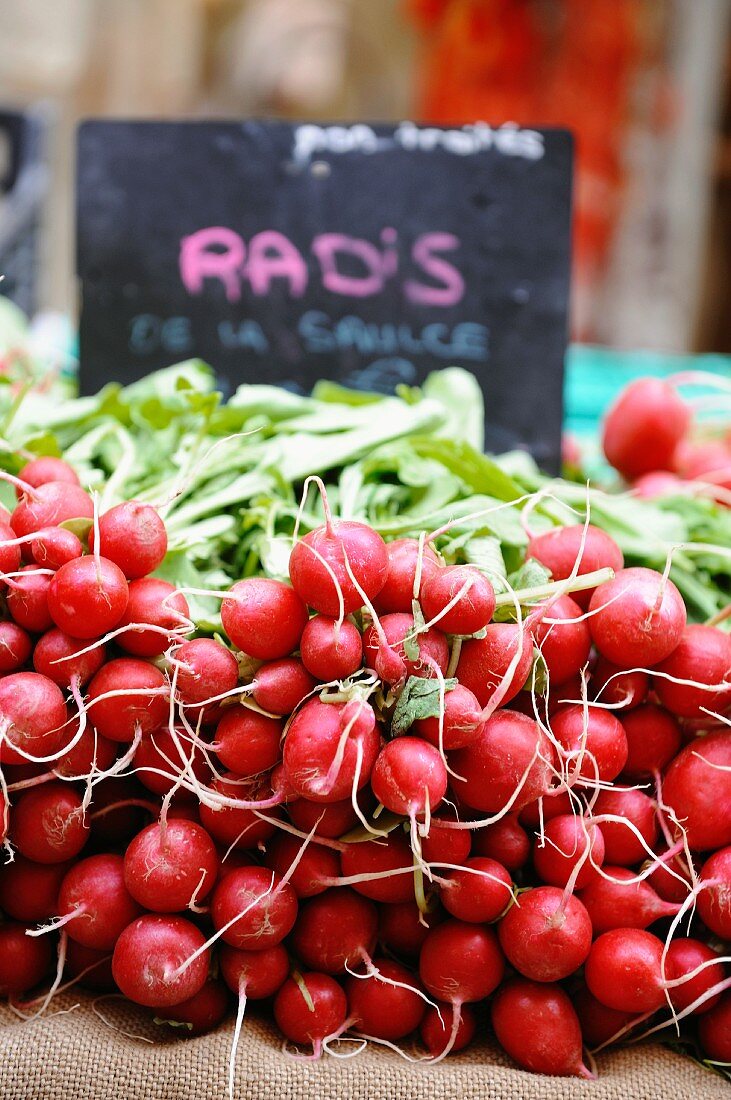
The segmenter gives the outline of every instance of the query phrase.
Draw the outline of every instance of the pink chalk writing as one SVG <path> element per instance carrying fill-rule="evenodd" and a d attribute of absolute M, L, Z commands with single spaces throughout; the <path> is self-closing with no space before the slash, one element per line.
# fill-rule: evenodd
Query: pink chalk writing
<path fill-rule="evenodd" d="M 265 297 L 283 283 L 290 298 L 301 298 L 318 274 L 323 290 L 340 297 L 362 299 L 380 295 L 391 281 L 402 279 L 401 292 L 409 302 L 428 307 L 451 307 L 462 301 L 466 283 L 458 267 L 439 254 L 458 251 L 461 244 L 459 237 L 445 232 L 426 232 L 416 238 L 404 259 L 399 249 L 398 233 L 393 227 L 381 230 L 379 243 L 341 233 L 320 233 L 312 239 L 309 248 L 312 260 L 285 235 L 275 230 L 264 230 L 252 236 L 248 245 L 242 236 L 227 227 L 206 227 L 182 239 L 179 257 L 180 278 L 190 295 L 201 295 L 209 281 L 218 281 L 223 287 L 228 300 L 235 303 L 242 298 L 246 284 L 255 297 Z M 414 278 L 419 273 L 427 282 Z"/>

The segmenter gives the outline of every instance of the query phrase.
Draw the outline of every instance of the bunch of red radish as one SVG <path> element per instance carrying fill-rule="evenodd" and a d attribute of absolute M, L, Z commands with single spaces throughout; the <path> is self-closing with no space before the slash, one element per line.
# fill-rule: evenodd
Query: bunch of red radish
<path fill-rule="evenodd" d="M 731 507 L 731 432 L 697 438 L 694 434 L 693 404 L 683 399 L 676 386 L 701 380 L 707 382 L 710 376 L 704 375 L 698 380 L 692 373 L 675 376 L 675 381 L 649 377 L 637 379 L 625 387 L 606 415 L 603 431 L 603 447 L 606 458 L 643 499 L 689 492 L 708 496 Z M 700 404 L 709 402 L 701 397 Z"/>
<path fill-rule="evenodd" d="M 36 1015 L 69 982 L 124 996 L 194 1034 L 213 1028 L 237 1004 L 237 1036 L 247 1000 L 269 1000 L 285 1040 L 318 1056 L 337 1042 L 399 1044 L 418 1032 L 430 1062 L 465 1047 L 488 1026 L 476 1009 L 486 1001 L 493 1034 L 519 1066 L 542 1073 L 591 1077 L 584 1051 L 690 1021 L 706 1058 L 731 1061 L 731 978 L 726 977 L 731 923 L 731 639 L 715 626 L 687 625 L 683 600 L 669 577 L 645 568 L 626 568 L 614 540 L 588 523 L 535 536 L 527 549 L 557 581 L 547 600 L 516 592 L 498 598 L 486 574 L 469 565 L 446 566 L 427 537 L 385 543 L 369 525 L 331 518 L 293 544 L 289 583 L 252 576 L 220 595 L 224 638 L 195 637 L 184 592 L 149 576 L 166 553 L 165 525 L 152 507 L 129 501 L 100 514 L 68 465 L 40 458 L 20 471 L 18 504 L 0 528 L 0 563 L 6 612 L 0 626 L 0 754 L 7 861 L 0 871 L 0 989 L 20 1016 Z"/>

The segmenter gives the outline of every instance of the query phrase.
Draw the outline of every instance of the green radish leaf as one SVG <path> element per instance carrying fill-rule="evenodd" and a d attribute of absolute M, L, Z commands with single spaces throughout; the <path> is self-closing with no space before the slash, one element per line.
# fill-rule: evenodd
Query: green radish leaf
<path fill-rule="evenodd" d="M 551 573 L 540 563 L 535 559 L 529 558 L 519 569 L 508 578 L 512 589 L 520 590 L 542 586 L 551 581 Z"/>
<path fill-rule="evenodd" d="M 369 819 L 370 831 L 360 824 L 338 839 L 344 843 L 362 843 L 373 840 L 380 836 L 386 836 L 403 824 L 406 819 L 389 811 L 383 811 L 377 816 L 371 815 Z"/>
<path fill-rule="evenodd" d="M 80 517 L 62 521 L 58 526 L 71 532 L 78 538 L 83 545 L 88 547 L 88 541 L 89 533 L 93 527 L 93 520 L 85 517 Z"/>
<path fill-rule="evenodd" d="M 431 717 L 438 717 L 440 710 L 440 686 L 438 680 L 411 676 L 406 682 L 397 702 L 391 721 L 391 732 L 393 736 L 399 736 L 405 733 L 416 720 Z M 444 692 L 452 690 L 457 684 L 457 678 L 449 678 L 444 681 Z"/>

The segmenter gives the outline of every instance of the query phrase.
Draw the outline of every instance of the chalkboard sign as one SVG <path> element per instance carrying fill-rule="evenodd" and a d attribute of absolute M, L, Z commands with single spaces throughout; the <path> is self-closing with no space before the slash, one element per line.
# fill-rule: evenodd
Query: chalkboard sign
<path fill-rule="evenodd" d="M 246 381 L 275 382 L 306 393 L 323 376 L 353 387 L 387 391 L 400 382 L 417 384 L 430 370 L 457 363 L 478 375 L 485 393 L 488 449 L 525 448 L 550 469 L 558 460 L 569 281 L 572 142 L 568 132 L 477 124 L 449 130 L 404 123 L 395 126 L 290 124 L 277 122 L 89 122 L 80 127 L 78 153 L 78 265 L 82 296 L 80 339 L 82 389 L 89 393 L 110 379 L 126 382 L 164 365 L 195 355 L 213 364 L 226 390 Z"/>

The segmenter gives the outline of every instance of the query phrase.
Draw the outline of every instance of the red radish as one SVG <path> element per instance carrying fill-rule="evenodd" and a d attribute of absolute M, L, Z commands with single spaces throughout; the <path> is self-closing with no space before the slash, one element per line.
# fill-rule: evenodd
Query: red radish
<path fill-rule="evenodd" d="M 317 679 L 322 681 L 343 680 L 359 669 L 362 663 L 362 641 L 360 633 L 355 625 L 347 619 L 339 624 L 333 619 L 323 615 L 315 615 L 306 625 L 300 641 L 300 650 L 302 662 L 307 670 Z"/>
<path fill-rule="evenodd" d="M 267 578 L 251 577 L 234 584 L 221 605 L 221 616 L 223 627 L 233 644 L 253 658 L 267 660 L 285 657 L 298 647 L 303 630 L 307 622 L 307 609 L 295 590 L 282 582 Z"/>
<path fill-rule="evenodd" d="M 550 886 L 540 886 L 522 893 L 500 922 L 498 929 L 500 944 L 509 961 L 523 975 L 537 982 L 554 982 L 567 977 L 582 965 L 589 954 L 592 940 L 592 926 L 588 912 L 577 898 L 570 895 L 564 900 L 563 890 Z"/>
<path fill-rule="evenodd" d="M 169 685 L 164 675 L 153 665 L 136 658 L 120 658 L 107 662 L 96 674 L 89 685 L 87 706 L 90 720 L 100 733 L 114 741 L 129 742 L 133 740 L 138 729 L 144 734 L 157 729 L 167 720 L 169 708 Z"/>
<path fill-rule="evenodd" d="M 316 682 L 298 658 L 283 658 L 262 664 L 257 671 L 253 684 L 252 696 L 258 706 L 274 715 L 290 715 L 315 688 Z"/>
<path fill-rule="evenodd" d="M 701 869 L 700 882 L 706 886 L 698 895 L 697 900 L 698 914 L 709 929 L 722 939 L 731 940 L 731 847 L 726 847 L 716 852 L 708 858 Z"/>
<path fill-rule="evenodd" d="M 280 943 L 294 926 L 298 911 L 297 896 L 291 886 L 275 872 L 254 865 L 233 870 L 220 881 L 211 898 L 211 916 L 214 926 L 225 941 L 235 947 L 246 950 L 259 950 Z"/>
<path fill-rule="evenodd" d="M 275 833 L 276 825 L 256 815 L 253 809 L 225 806 L 214 808 L 202 802 L 200 809 L 201 824 L 214 839 L 227 846 L 232 845 L 239 849 L 250 849 L 268 840 Z M 242 785 L 238 776 L 229 773 L 221 778 L 214 779 L 210 786 L 210 790 L 225 797 L 250 802 L 267 802 L 271 797 L 271 790 L 263 779 L 258 779 Z M 263 811 L 270 817 L 275 816 L 275 810 Z"/>
<path fill-rule="evenodd" d="M 374 602 L 379 613 L 411 612 L 414 595 L 414 586 L 420 553 L 419 540 L 411 538 L 401 538 L 387 544 L 388 562 L 388 570 L 385 581 Z M 421 575 L 422 581 L 439 569 L 441 564 L 438 556 L 430 546 L 424 544 L 421 554 Z"/>
<path fill-rule="evenodd" d="M 192 741 L 187 731 L 183 728 L 176 728 L 174 738 L 168 727 L 162 727 L 144 735 L 138 745 L 134 755 L 134 764 L 136 776 L 145 787 L 159 795 L 167 794 L 176 784 L 182 772 L 190 766 L 194 775 L 201 784 L 205 785 L 210 777 L 210 767 L 199 741 Z"/>
<path fill-rule="evenodd" d="M 219 956 L 221 974 L 228 987 L 237 995 L 244 991 L 248 999 L 257 1000 L 273 996 L 286 980 L 289 974 L 290 965 L 286 950 L 281 944 L 255 951 L 242 951 L 223 942 Z"/>
<path fill-rule="evenodd" d="M 351 884 L 354 890 L 376 901 L 393 903 L 407 901 L 414 898 L 413 858 L 410 846 L 403 833 L 393 831 L 387 838 L 346 845 L 341 854 L 341 869 L 344 877 L 378 875 L 391 871 L 403 871 L 389 876 L 368 878 Z"/>
<path fill-rule="evenodd" d="M 123 859 L 115 854 L 100 854 L 79 861 L 69 869 L 62 883 L 59 895 L 59 916 L 68 918 L 67 930 L 70 937 L 85 946 L 96 950 L 111 951 L 124 929 L 140 914 L 141 908 L 128 891 L 125 882 Z"/>
<path fill-rule="evenodd" d="M 444 919 L 444 914 L 439 908 L 425 914 L 421 913 L 415 901 L 411 901 L 388 904 L 381 904 L 378 911 L 379 921 L 378 940 L 388 951 L 409 957 L 418 955 L 430 929 Z"/>
<path fill-rule="evenodd" d="M 665 1001 L 661 969 L 663 942 L 647 931 L 629 928 L 617 928 L 601 934 L 593 944 L 585 965 L 586 984 L 593 995 L 604 1004 L 619 1011 L 637 1014 L 657 1011 Z"/>
<path fill-rule="evenodd" d="M 628 753 L 627 739 L 622 724 L 610 711 L 595 707 L 578 704 L 570 704 L 560 708 L 551 718 L 551 730 L 569 755 L 569 768 L 572 775 L 578 764 L 578 775 L 590 783 L 595 783 L 597 779 L 605 781 L 614 779 L 624 768 Z"/>
<path fill-rule="evenodd" d="M 177 1027 L 184 1027 L 186 1035 L 195 1036 L 205 1034 L 215 1029 L 225 1019 L 229 1009 L 229 998 L 225 983 L 210 978 L 196 994 L 179 1004 L 158 1010 L 155 1017 L 155 1023 L 170 1023 Z"/>
<path fill-rule="evenodd" d="M 604 420 L 602 442 L 606 459 L 629 481 L 644 474 L 660 470 L 672 470 L 676 447 L 691 425 L 691 410 L 670 383 L 658 378 L 644 377 L 635 380 L 625 387 L 610 408 Z"/>
<path fill-rule="evenodd" d="M 18 476 L 20 480 L 35 488 L 49 482 L 64 482 L 68 484 L 80 485 L 79 479 L 75 471 L 70 464 L 61 459 L 54 456 L 40 456 L 31 460 L 20 469 Z M 21 492 L 16 488 L 16 495 L 20 498 Z"/>
<path fill-rule="evenodd" d="M 35 863 L 17 854 L 14 860 L 0 867 L 0 907 L 6 917 L 29 924 L 46 921 L 58 912 L 58 895 L 61 883 L 68 868 L 68 864 L 45 864 Z"/>
<path fill-rule="evenodd" d="M 393 1041 L 407 1036 L 420 1025 L 426 1006 L 419 981 L 401 964 L 385 958 L 375 958 L 373 962 L 374 971 L 363 977 L 349 977 L 345 984 L 349 1013 L 355 1029 L 373 1037 Z"/>
<path fill-rule="evenodd" d="M 582 985 L 573 994 L 572 1001 L 580 1023 L 583 1040 L 587 1045 L 596 1046 L 607 1042 L 620 1032 L 637 1014 L 617 1011 L 606 1006 L 596 999 L 586 986 Z"/>
<path fill-rule="evenodd" d="M 686 833 L 690 847 L 701 851 L 720 848 L 731 844 L 731 742 L 731 731 L 710 734 L 690 742 L 675 758 L 667 769 L 663 785 L 663 802 L 673 810 Z"/>
<path fill-rule="evenodd" d="M 7 596 L 7 607 L 15 622 L 24 629 L 34 633 L 41 633 L 54 625 L 49 608 L 48 598 L 53 577 L 45 573 L 39 573 L 37 565 L 29 565 L 22 568 L 18 577 L 13 581 Z"/>
<path fill-rule="evenodd" d="M 420 978 L 429 993 L 434 997 L 448 1002 L 456 1008 L 462 1004 L 479 1001 L 490 995 L 497 988 L 504 974 L 504 961 L 494 932 L 489 928 L 450 919 L 431 929 L 421 949 L 419 964 Z"/>
<path fill-rule="evenodd" d="M 347 615 L 363 606 L 364 601 L 358 590 L 358 586 L 372 602 L 385 583 L 389 567 L 389 558 L 386 545 L 380 535 L 367 525 L 359 522 L 336 520 L 320 527 L 307 534 L 296 543 L 290 556 L 289 571 L 293 587 L 304 602 L 317 611 L 334 618 L 341 614 L 341 596 L 343 603 L 343 612 Z M 348 571 L 348 566 L 357 583 L 357 588 Z"/>
<path fill-rule="evenodd" d="M 115 944 L 112 967 L 114 978 L 123 994 L 135 1003 L 154 1008 L 166 1008 L 191 998 L 202 989 L 208 976 L 210 953 L 208 949 L 202 950 L 205 942 L 202 934 L 191 922 L 178 916 L 143 915 L 127 926 Z M 197 956 L 182 970 L 183 965 L 198 951 Z"/>
<path fill-rule="evenodd" d="M 135 501 L 128 501 L 112 507 L 99 518 L 99 552 L 118 566 L 129 580 L 140 578 L 154 571 L 163 561 L 167 548 L 167 535 L 163 521 L 152 506 Z M 89 534 L 89 546 L 92 553 L 97 550 L 93 527 Z"/>
<path fill-rule="evenodd" d="M 106 652 L 104 644 L 88 649 L 89 641 L 74 638 L 58 628 L 54 627 L 41 636 L 36 643 L 33 655 L 34 669 L 61 687 L 68 689 L 74 676 L 78 679 L 79 686 L 83 687 L 99 670 L 105 662 Z M 80 654 L 80 650 L 88 650 Z"/>
<path fill-rule="evenodd" d="M 48 608 L 55 624 L 72 637 L 88 639 L 100 636 L 114 629 L 121 621 L 128 603 L 129 589 L 123 573 L 114 563 L 105 558 L 86 556 L 68 562 L 54 574 L 48 592 Z"/>
<path fill-rule="evenodd" d="M 458 683 L 452 689 L 445 693 L 440 746 L 440 720 L 437 716 L 416 720 L 413 725 L 412 732 L 434 745 L 447 751 L 465 747 L 478 739 L 482 723 L 481 707 L 473 693 Z"/>
<path fill-rule="evenodd" d="M 468 830 L 450 828 L 450 822 L 457 820 L 457 815 L 453 812 L 448 811 L 437 816 L 430 816 L 428 833 L 420 837 L 422 856 L 425 861 L 431 863 L 440 863 L 463 864 L 469 856 L 472 842 L 472 837 Z"/>
<path fill-rule="evenodd" d="M 686 857 L 684 853 L 679 853 L 678 855 L 665 859 L 652 871 L 647 880 L 658 895 L 666 901 L 681 903 L 685 901 L 691 889 L 690 876 Z M 660 848 L 657 852 L 658 859 L 664 855 L 667 849 Z M 670 869 L 681 876 L 681 880 L 671 874 Z"/>
<path fill-rule="evenodd" d="M 628 755 L 623 771 L 625 776 L 632 781 L 649 779 L 657 772 L 664 770 L 667 765 L 677 754 L 681 746 L 681 732 L 679 726 L 670 713 L 661 707 L 650 703 L 639 706 L 623 716 L 623 724 L 628 746 Z"/>
<path fill-rule="evenodd" d="M 15 533 L 9 524 L 0 522 L 0 574 L 14 573 L 19 569 L 21 562 L 21 547 L 17 545 L 11 545 L 16 537 Z"/>
<path fill-rule="evenodd" d="M 686 627 L 678 645 L 670 655 L 653 670 L 659 674 L 653 681 L 654 688 L 662 704 L 675 715 L 686 718 L 703 718 L 708 711 L 723 712 L 731 703 L 731 636 L 713 627 L 696 624 Z M 693 681 L 693 684 L 676 683 L 664 676 L 670 676 L 680 680 Z M 706 690 L 714 685 L 716 690 Z"/>
<path fill-rule="evenodd" d="M 679 984 L 669 985 L 668 992 L 674 1008 L 679 1012 L 687 1008 L 723 980 L 725 975 L 723 962 L 712 962 L 719 958 L 718 952 L 699 940 L 688 938 L 678 938 L 671 941 L 666 957 L 665 974 L 669 982 L 685 979 Z M 690 1015 L 698 1015 L 708 1012 L 720 1001 L 721 994 L 719 993 L 704 1000 Z M 696 976 L 690 976 L 697 968 L 709 963 Z"/>
<path fill-rule="evenodd" d="M 531 537 L 526 550 L 526 557 L 536 559 L 548 569 L 553 579 L 560 581 L 569 578 L 578 562 L 577 576 L 583 576 L 603 568 L 611 568 L 616 572 L 623 568 L 624 562 L 622 551 L 612 537 L 594 525 L 577 524 L 553 529 Z M 586 607 L 594 589 L 574 593 L 571 598 L 582 608 Z"/>
<path fill-rule="evenodd" d="M 563 684 L 577 674 L 587 665 L 591 648 L 591 638 L 588 622 L 582 619 L 582 608 L 569 596 L 560 596 L 547 604 L 545 614 L 530 631 L 542 656 L 552 686 Z"/>
<path fill-rule="evenodd" d="M 724 489 L 731 490 L 731 451 L 725 443 L 719 440 L 710 440 L 703 442 L 686 441 L 681 442 L 674 455 L 674 467 L 683 479 L 705 481 L 719 486 Z"/>
<path fill-rule="evenodd" d="M 477 1031 L 477 1021 L 474 1011 L 467 1004 L 460 1006 L 460 1016 L 455 1037 L 451 1039 L 454 1021 L 454 1010 L 451 1004 L 439 1003 L 437 1008 L 428 1006 L 419 1029 L 422 1042 L 432 1057 L 437 1057 L 443 1053 L 449 1044 L 452 1055 L 466 1048 L 472 1041 Z"/>
<path fill-rule="evenodd" d="M 73 532 L 60 527 L 51 527 L 40 530 L 30 544 L 30 552 L 34 562 L 39 566 L 56 570 L 68 562 L 82 556 L 83 550 L 81 542 Z"/>
<path fill-rule="evenodd" d="M 355 825 L 357 817 L 350 798 L 344 800 L 327 804 L 300 799 L 288 803 L 287 809 L 290 820 L 298 829 L 308 833 L 315 827 L 315 835 L 327 838 L 340 837 Z"/>
<path fill-rule="evenodd" d="M 34 489 L 32 494 L 23 493 L 11 516 L 10 524 L 17 537 L 22 537 L 76 518 L 92 519 L 94 514 L 92 498 L 80 486 L 56 481 L 46 483 Z"/>
<path fill-rule="evenodd" d="M 418 657 L 413 660 L 408 657 L 405 650 L 404 639 L 414 636 L 414 620 L 411 614 L 394 613 L 383 616 L 381 623 L 391 657 L 396 656 L 403 666 L 402 676 L 432 677 L 434 672 L 430 661 L 436 662 L 443 674 L 447 669 L 449 658 L 449 650 L 446 637 L 438 628 L 432 628 L 413 637 L 414 642 L 418 648 Z M 366 666 L 374 669 L 380 674 L 383 656 L 381 643 L 375 625 L 371 625 L 363 634 L 363 649 Z M 384 674 L 384 678 L 390 683 L 395 678 Z"/>
<path fill-rule="evenodd" d="M 441 901 L 447 911 L 459 920 L 471 923 L 492 922 L 500 916 L 513 899 L 513 884 L 509 873 L 502 865 L 490 858 L 477 856 L 465 861 L 463 870 L 450 870 L 443 875 L 446 881 L 440 892 Z"/>
<path fill-rule="evenodd" d="M 340 863 L 337 852 L 313 841 L 308 844 L 300 858 L 295 870 L 290 877 L 289 882 L 298 899 L 311 897 L 323 892 L 340 873 Z M 267 846 L 264 861 L 265 865 L 282 877 L 290 870 L 302 847 L 302 842 L 299 838 L 279 832 Z"/>
<path fill-rule="evenodd" d="M 580 892 L 580 898 L 589 914 L 595 934 L 619 928 L 645 929 L 659 919 L 672 916 L 678 912 L 679 906 L 660 897 L 646 880 L 638 881 L 635 873 L 627 868 L 616 866 L 605 866 L 603 876 L 596 875 Z"/>
<path fill-rule="evenodd" d="M 489 624 L 495 609 L 495 594 L 491 583 L 478 568 L 467 565 L 454 565 L 431 571 L 427 575 L 421 588 L 420 601 L 426 621 L 438 620 L 439 629 L 446 633 L 460 635 L 472 635 L 484 629 Z"/>
<path fill-rule="evenodd" d="M 227 709 L 217 726 L 212 748 L 226 768 L 243 776 L 250 776 L 270 770 L 281 758 L 281 740 L 284 723 L 276 718 L 271 718 L 243 707 Z"/>
<path fill-rule="evenodd" d="M 13 842 L 24 857 L 39 863 L 62 863 L 79 854 L 89 838 L 89 825 L 84 816 L 81 799 L 75 790 L 67 783 L 55 781 L 24 791 L 12 807 L 11 834 Z"/>
<path fill-rule="evenodd" d="M 238 665 L 234 654 L 219 642 L 209 638 L 200 638 L 184 642 L 176 650 L 174 655 L 177 666 L 176 690 L 181 700 L 187 705 L 201 703 L 215 696 L 233 691 L 238 682 Z"/>
<path fill-rule="evenodd" d="M 651 799 L 640 790 L 605 789 L 601 791 L 595 804 L 595 816 L 614 815 L 624 820 L 618 821 L 600 821 L 601 829 L 605 844 L 605 863 L 628 867 L 638 864 L 648 856 L 648 849 L 653 850 L 658 834 L 655 807 Z M 644 846 L 634 830 L 628 826 L 633 824 L 645 841 Z"/>
<path fill-rule="evenodd" d="M 719 1003 L 709 1012 L 702 1015 L 698 1023 L 698 1034 L 701 1046 L 707 1057 L 723 1064 L 731 1063 L 731 993 L 726 992 Z"/>
<path fill-rule="evenodd" d="M 498 992 L 493 1001 L 491 1011 L 492 1025 L 499 1043 L 521 1068 L 553 1076 L 573 1076 L 592 1080 L 595 1076 L 585 1065 L 582 1059 L 582 1039 L 579 1021 L 568 995 L 557 985 L 545 985 L 519 978 L 507 982 Z"/>
<path fill-rule="evenodd" d="M 530 829 L 537 829 L 546 822 L 559 815 L 576 812 L 575 793 L 564 790 L 557 793 L 549 791 L 546 795 L 537 800 L 531 802 L 521 809 L 518 818 L 521 825 Z"/>
<path fill-rule="evenodd" d="M 129 629 L 117 637 L 117 644 L 127 652 L 139 657 L 154 657 L 163 653 L 173 641 L 180 638 L 181 629 L 186 630 L 185 620 L 189 619 L 190 612 L 187 600 L 169 582 L 155 578 L 145 577 L 131 581 L 129 585 L 129 600 L 125 611 L 118 623 L 118 627 L 144 623 L 171 632 L 166 635 L 154 630 Z"/>
<path fill-rule="evenodd" d="M 373 767 L 370 781 L 373 792 L 378 801 L 393 813 L 406 815 L 413 818 L 437 807 L 446 793 L 448 776 L 443 758 L 435 747 L 419 738 L 403 736 L 386 743 L 380 752 Z"/>
<path fill-rule="evenodd" d="M 686 482 L 673 473 L 662 471 L 658 471 L 642 475 L 632 483 L 633 494 L 640 499 L 653 500 L 661 497 L 683 495 L 686 491 Z"/>
<path fill-rule="evenodd" d="M 50 756 L 63 746 L 65 738 L 66 708 L 64 697 L 54 682 L 35 672 L 13 672 L 0 678 L 0 728 L 2 735 L 0 742 L 0 760 L 4 763 L 23 763 L 23 758 L 17 748 L 34 757 Z"/>
<path fill-rule="evenodd" d="M 302 797 L 325 803 L 340 801 L 367 783 L 378 753 L 380 738 L 373 709 L 368 703 L 357 700 L 347 703 L 326 703 L 314 698 L 304 705 L 291 722 L 285 741 L 283 759 L 287 777 L 293 789 Z"/>
<path fill-rule="evenodd" d="M 33 647 L 28 633 L 13 621 L 0 622 L 0 675 L 16 672 L 24 666 L 30 657 Z"/>
<path fill-rule="evenodd" d="M 112 956 L 110 952 L 97 950 L 83 946 L 73 939 L 69 938 L 67 942 L 66 959 L 64 974 L 73 979 L 75 984 L 94 991 L 104 993 L 117 991 L 117 987 L 112 974 Z"/>
<path fill-rule="evenodd" d="M 131 841 L 124 856 L 124 881 L 131 896 L 146 909 L 154 912 L 171 913 L 200 905 L 213 888 L 219 870 L 219 860 L 213 841 L 203 828 L 192 822 L 177 819 L 168 821 L 164 827 L 157 823 L 148 826 Z"/>
<path fill-rule="evenodd" d="M 514 814 L 509 814 L 488 827 L 480 829 L 475 832 L 472 846 L 475 854 L 493 859 L 504 865 L 508 871 L 515 872 L 524 867 L 530 857 L 531 849 L 530 839 Z"/>
<path fill-rule="evenodd" d="M 13 998 L 32 989 L 40 983 L 50 969 L 52 954 L 51 946 L 46 937 L 33 938 L 27 937 L 25 925 L 11 922 L 5 922 L 0 925 L 0 996 Z"/>
<path fill-rule="evenodd" d="M 65 750 L 55 763 L 54 770 L 59 776 L 68 779 L 88 776 L 94 767 L 100 772 L 107 771 L 113 764 L 116 758 L 118 746 L 99 734 L 91 725 L 87 725 L 81 735 L 72 748 Z M 72 718 L 67 725 L 66 743 L 70 745 L 77 735 L 79 726 L 78 718 Z"/>
<path fill-rule="evenodd" d="M 472 744 L 451 754 L 450 762 L 454 772 L 463 778 L 453 781 L 453 789 L 469 806 L 479 810 L 492 812 L 508 808 L 516 810 L 547 792 L 551 783 L 553 750 L 548 739 L 535 721 L 519 713 L 500 709 L 482 727 L 480 738 Z"/>
<path fill-rule="evenodd" d="M 620 570 L 613 579 L 599 586 L 595 591 L 590 602 L 591 617 L 588 621 L 593 640 L 602 655 L 621 668 L 646 667 L 655 665 L 669 656 L 681 640 L 686 623 L 686 610 L 682 597 L 673 582 L 651 569 L 636 567 Z"/>
<path fill-rule="evenodd" d="M 355 968 L 371 955 L 376 942 L 378 916 L 375 904 L 347 888 L 334 888 L 313 898 L 300 908 L 297 921 L 291 939 L 293 951 L 307 967 L 315 967 L 329 974 L 339 974 Z"/>
<path fill-rule="evenodd" d="M 645 701 L 649 688 L 649 675 L 644 671 L 622 672 L 615 664 L 600 656 L 594 667 L 591 680 L 591 694 L 597 702 L 613 705 L 621 704 L 622 717 L 631 709 L 640 705 Z"/>
<path fill-rule="evenodd" d="M 315 973 L 306 973 L 297 980 L 289 978 L 278 991 L 274 1003 L 274 1015 L 277 1025 L 286 1038 L 297 1044 L 312 1043 L 315 1055 L 320 1053 L 323 1040 L 341 1029 L 346 1020 L 347 1003 L 345 994 L 336 981 L 325 974 Z"/>
<path fill-rule="evenodd" d="M 518 694 L 525 683 L 531 668 L 533 656 L 533 647 L 531 633 L 524 627 L 521 640 L 521 629 L 518 625 L 509 623 L 498 623 L 488 626 L 485 638 L 469 640 L 462 645 L 461 653 L 455 674 L 461 684 L 473 693 L 481 706 L 485 707 L 506 676 L 520 644 L 520 658 L 501 700 L 501 705 L 505 705 Z"/>
<path fill-rule="evenodd" d="M 595 866 L 601 866 L 604 860 L 605 850 L 604 839 L 600 828 L 592 824 L 591 819 L 586 820 L 575 814 L 557 815 L 545 824 L 543 844 L 536 842 L 533 847 L 533 863 L 537 874 L 545 883 L 558 887 L 565 887 L 572 878 L 574 889 L 580 889 L 592 881 L 596 876 Z M 574 877 L 575 869 L 581 862 L 581 868 Z"/>

